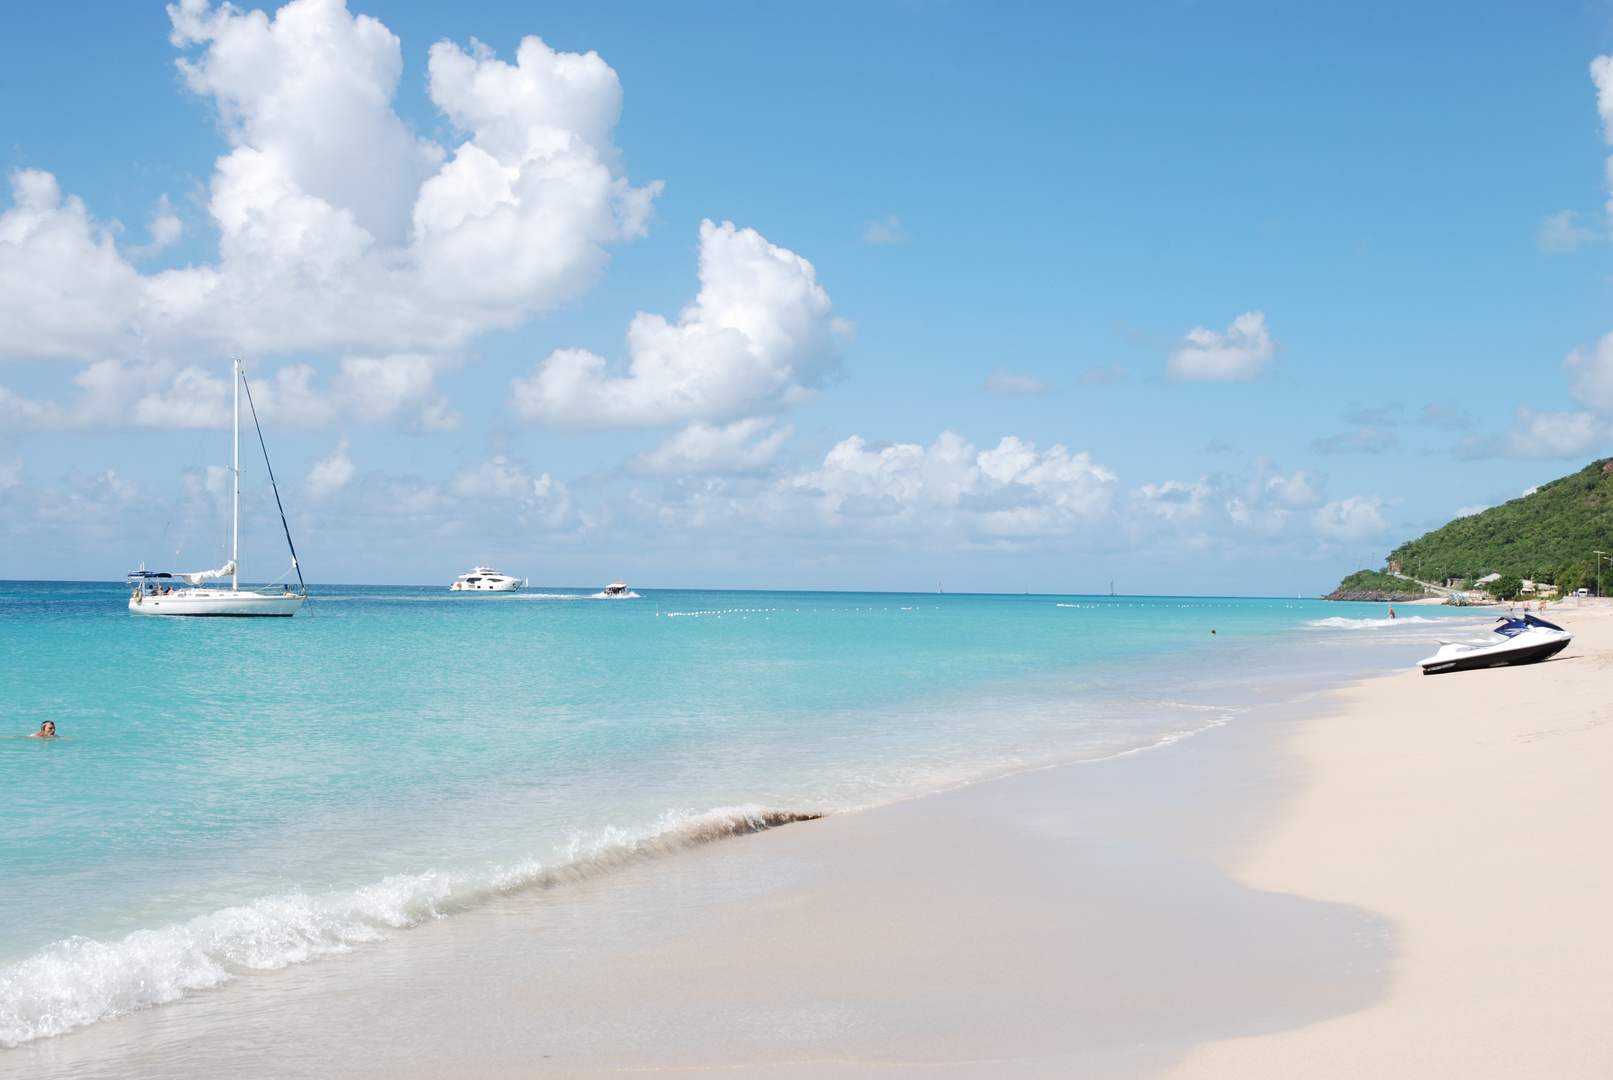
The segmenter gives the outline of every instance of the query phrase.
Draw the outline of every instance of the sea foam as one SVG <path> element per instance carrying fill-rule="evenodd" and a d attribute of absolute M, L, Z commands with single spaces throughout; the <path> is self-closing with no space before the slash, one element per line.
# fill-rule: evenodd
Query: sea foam
<path fill-rule="evenodd" d="M 52 944 L 0 972 L 0 1046 L 11 1047 L 129 1012 L 178 1000 L 189 992 L 216 987 L 243 973 L 274 970 L 350 951 L 357 945 L 383 940 L 389 930 L 401 930 L 482 904 L 495 897 L 591 877 L 627 864 L 723 838 L 823 816 L 821 812 L 746 806 L 716 808 L 702 813 L 667 811 L 644 831 L 609 828 L 590 836 L 577 834 L 553 859 L 489 866 L 475 872 L 398 874 L 356 889 L 316 895 L 297 889 L 219 910 L 186 921 L 133 932 L 120 941 L 106 942 L 75 936 Z"/>
<path fill-rule="evenodd" d="M 1350 629 L 1387 628 L 1411 624 L 1431 624 L 1449 620 L 1430 619 L 1414 615 L 1400 618 L 1362 618 L 1332 617 L 1308 622 L 1307 625 L 1314 627 Z"/>

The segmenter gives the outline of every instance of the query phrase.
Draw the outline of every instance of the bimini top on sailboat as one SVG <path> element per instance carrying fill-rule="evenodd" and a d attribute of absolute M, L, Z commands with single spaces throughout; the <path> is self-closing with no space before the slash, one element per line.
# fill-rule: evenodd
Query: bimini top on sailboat
<path fill-rule="evenodd" d="M 292 566 L 298 572 L 299 592 L 284 585 L 280 594 L 240 590 L 238 569 L 240 524 L 239 515 L 240 476 L 239 445 L 241 391 L 246 382 L 241 360 L 235 359 L 232 364 L 234 376 L 234 406 L 232 544 L 231 559 L 219 569 L 177 574 L 136 571 L 128 574 L 133 587 L 128 609 L 134 614 L 177 616 L 292 616 L 305 601 L 307 594 L 292 542 L 248 386 L 247 397 L 291 552 Z M 202 587 L 205 581 L 230 577 L 230 588 Z M 171 583 L 176 578 L 191 587 L 175 589 Z"/>

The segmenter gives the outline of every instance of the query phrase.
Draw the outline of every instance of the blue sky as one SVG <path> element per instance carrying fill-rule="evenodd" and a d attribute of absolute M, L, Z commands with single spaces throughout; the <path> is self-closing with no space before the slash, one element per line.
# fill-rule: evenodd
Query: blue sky
<path fill-rule="evenodd" d="M 1315 594 L 1400 541 L 1579 467 L 1613 446 L 1607 146 L 1592 61 L 1613 49 L 1613 13 L 1601 5 L 981 5 L 954 3 L 744 5 L 300 3 L 252 17 L 194 3 L 12 7 L 0 43 L 0 132 L 14 191 L 0 200 L 0 577 L 114 577 L 138 562 L 185 569 L 217 564 L 228 354 L 247 356 L 308 574 L 313 580 L 437 583 L 483 560 L 547 584 L 589 584 L 620 577 L 652 586 L 1104 591 Z M 248 472 L 249 576 L 280 574 L 261 475 Z"/>

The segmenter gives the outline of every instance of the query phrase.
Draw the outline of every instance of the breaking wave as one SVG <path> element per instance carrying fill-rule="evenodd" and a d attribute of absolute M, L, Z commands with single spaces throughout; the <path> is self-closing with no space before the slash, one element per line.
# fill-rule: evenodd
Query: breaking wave
<path fill-rule="evenodd" d="M 1431 624 L 1449 621 L 1440 619 L 1432 619 L 1414 615 L 1394 619 L 1386 618 L 1367 618 L 1361 619 L 1341 617 L 1330 617 L 1325 619 L 1310 621 L 1307 625 L 1314 627 L 1350 629 L 1386 628 L 1412 624 Z"/>
<path fill-rule="evenodd" d="M 822 812 L 785 810 L 749 805 L 691 813 L 667 812 L 639 836 L 613 827 L 593 837 L 576 836 L 548 864 L 536 860 L 472 871 L 394 875 L 357 889 L 319 894 L 294 890 L 156 928 L 138 930 L 117 942 L 75 936 L 49 945 L 19 963 L 0 970 L 0 1046 L 10 1047 L 136 1010 L 175 1001 L 191 992 L 220 985 L 244 973 L 273 970 L 351 951 L 356 946 L 384 939 L 388 930 L 401 930 L 483 904 L 496 897 L 593 877 L 622 866 L 716 840 L 824 816 Z"/>

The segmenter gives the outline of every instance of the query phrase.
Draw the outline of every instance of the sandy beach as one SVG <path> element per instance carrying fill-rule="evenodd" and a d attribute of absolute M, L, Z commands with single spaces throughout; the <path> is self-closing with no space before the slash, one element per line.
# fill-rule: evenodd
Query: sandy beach
<path fill-rule="evenodd" d="M 822 2 L 808 4 L 129 0 L 7 6 L 0 40 L 0 144 L 13 147 L 0 191 L 0 1080 L 603 1080 L 635 1076 L 810 1080 L 1613 1080 L 1613 275 L 1613 2 L 1461 4 Z"/>
<path fill-rule="evenodd" d="M 1271 709 L 1158 751 L 1029 773 L 866 812 L 807 822 L 705 846 L 549 892 L 519 896 L 412 931 L 393 946 L 266 975 L 4 1054 L 7 1074 L 95 1076 L 602 1076 L 649 1073 L 761 1076 L 1406 1077 L 1601 1077 L 1613 1072 L 1613 935 L 1605 915 L 1613 883 L 1605 855 L 1613 835 L 1613 710 L 1605 688 L 1613 665 L 1613 607 L 1555 612 L 1577 636 L 1571 649 L 1548 663 L 1428 678 L 1412 671 L 1330 692 L 1300 709 Z"/>
<path fill-rule="evenodd" d="M 1229 864 L 1235 878 L 1254 888 L 1356 905 L 1393 920 L 1400 951 L 1386 997 L 1366 1009 L 1292 1031 L 1204 1045 L 1188 1053 L 1165 1077 L 1589 1077 L 1613 1075 L 1613 928 L 1607 916 L 1613 878 L 1607 855 L 1613 836 L 1613 697 L 1613 607 L 1566 608 L 1550 613 L 1577 637 L 1557 662 L 1426 678 L 1410 673 L 1339 692 L 1329 713 L 1297 727 L 1282 746 L 1289 768 L 1301 778 L 1300 795 L 1269 831 Z"/>

